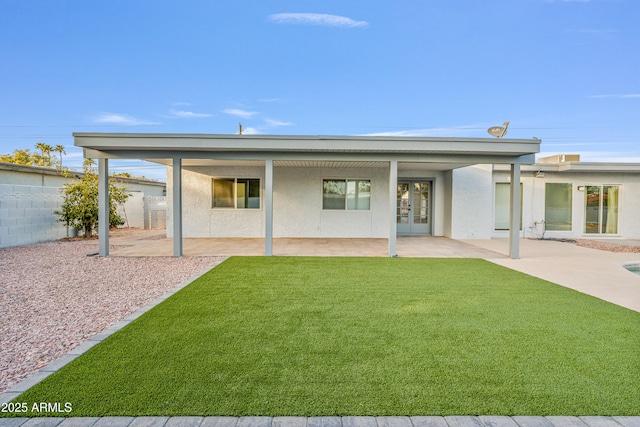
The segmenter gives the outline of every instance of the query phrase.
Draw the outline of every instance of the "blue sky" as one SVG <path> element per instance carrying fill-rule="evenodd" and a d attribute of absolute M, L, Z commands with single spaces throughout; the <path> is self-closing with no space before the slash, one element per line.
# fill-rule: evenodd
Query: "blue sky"
<path fill-rule="evenodd" d="M 640 161 L 640 1 L 634 0 L 405 0 L 398 1 L 168 0 L 1 0 L 0 5 L 0 153 L 9 153 L 18 148 L 32 148 L 38 141 L 67 147 L 66 166 L 81 167 L 81 152 L 73 147 L 72 132 L 236 133 L 241 121 L 247 133 L 318 135 L 396 135 L 489 137 L 486 128 L 510 121 L 509 138 L 541 137 L 543 154 L 580 153 L 584 161 Z M 116 169 L 163 179 L 165 170 L 138 161 L 112 164 Z"/>

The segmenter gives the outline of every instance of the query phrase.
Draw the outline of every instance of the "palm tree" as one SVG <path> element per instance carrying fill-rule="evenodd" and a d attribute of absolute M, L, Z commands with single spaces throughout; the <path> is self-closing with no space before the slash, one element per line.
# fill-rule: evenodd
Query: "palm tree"
<path fill-rule="evenodd" d="M 42 166 L 51 166 L 51 153 L 53 149 L 49 144 L 46 144 L 42 142 L 38 142 L 37 144 L 36 142 L 35 148 L 41 151 L 41 155 L 43 159 L 42 162 L 44 163 L 45 154 L 47 156 L 48 162 L 47 164 Z"/>
<path fill-rule="evenodd" d="M 62 158 L 63 154 L 67 154 L 63 145 L 57 144 L 53 149 L 53 151 L 59 153 L 60 157 L 60 169 L 62 169 Z"/>

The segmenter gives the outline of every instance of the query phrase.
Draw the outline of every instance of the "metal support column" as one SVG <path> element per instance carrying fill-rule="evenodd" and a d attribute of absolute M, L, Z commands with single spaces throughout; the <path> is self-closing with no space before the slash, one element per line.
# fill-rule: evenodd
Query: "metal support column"
<path fill-rule="evenodd" d="M 519 259 L 520 220 L 521 215 L 520 196 L 520 164 L 511 164 L 510 177 L 510 217 L 509 240 L 509 256 L 513 259 Z"/>
<path fill-rule="evenodd" d="M 104 257 L 109 255 L 109 201 L 109 194 L 108 159 L 104 158 L 100 158 L 98 161 L 98 225 L 99 247 L 99 256 Z"/>
<path fill-rule="evenodd" d="M 397 226 L 396 222 L 397 208 L 397 187 L 398 165 L 397 159 L 390 161 L 389 178 L 389 240 L 388 238 L 389 246 L 389 257 L 396 257 L 397 255 L 396 245 L 397 241 Z"/>
<path fill-rule="evenodd" d="M 178 257 L 183 256 L 182 214 L 182 167 L 180 158 L 173 158 L 172 179 L 172 190 L 173 234 L 173 256 Z"/>
<path fill-rule="evenodd" d="M 265 161 L 265 256 L 272 256 L 273 252 L 273 160 L 269 159 Z"/>

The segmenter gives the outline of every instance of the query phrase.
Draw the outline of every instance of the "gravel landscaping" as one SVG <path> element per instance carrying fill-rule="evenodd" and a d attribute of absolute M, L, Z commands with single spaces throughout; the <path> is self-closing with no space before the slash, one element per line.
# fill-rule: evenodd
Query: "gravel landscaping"
<path fill-rule="evenodd" d="M 97 240 L 54 242 L 0 249 L 0 394 L 29 375 L 65 354 L 81 343 L 182 283 L 200 275 L 222 261 L 225 257 L 140 257 L 132 258 L 87 256 L 97 252 Z"/>
<path fill-rule="evenodd" d="M 604 241 L 593 240 L 589 239 L 575 239 L 578 246 L 618 253 L 640 253 L 640 245 L 629 245 L 617 243 L 612 243 Z"/>

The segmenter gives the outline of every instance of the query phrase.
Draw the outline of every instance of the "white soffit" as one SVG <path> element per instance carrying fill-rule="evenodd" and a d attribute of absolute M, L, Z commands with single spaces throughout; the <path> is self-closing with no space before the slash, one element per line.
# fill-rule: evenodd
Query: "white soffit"
<path fill-rule="evenodd" d="M 276 160 L 273 167 L 310 168 L 377 168 L 388 169 L 389 162 L 351 161 L 284 161 Z M 261 160 L 223 160 L 201 159 L 183 159 L 182 166 L 185 167 L 264 167 L 265 162 Z M 446 171 L 471 165 L 467 163 L 428 163 L 406 162 L 398 162 L 398 170 Z M 144 159 L 144 160 L 170 166 L 172 160 L 160 159 Z"/>

